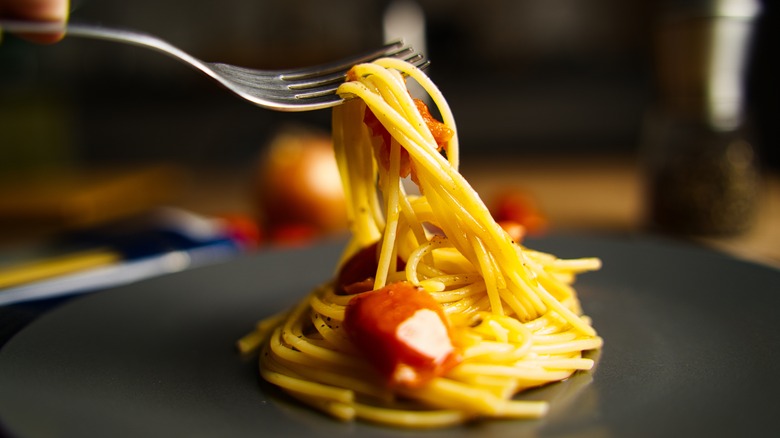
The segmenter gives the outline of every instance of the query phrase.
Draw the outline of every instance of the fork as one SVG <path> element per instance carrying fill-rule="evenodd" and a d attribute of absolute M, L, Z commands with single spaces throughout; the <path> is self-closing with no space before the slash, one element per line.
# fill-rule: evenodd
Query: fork
<path fill-rule="evenodd" d="M 368 62 L 384 57 L 392 57 L 405 60 L 420 68 L 426 68 L 430 62 L 400 40 L 389 43 L 378 49 L 329 63 L 315 66 L 285 70 L 261 70 L 214 62 L 206 62 L 196 58 L 171 44 L 153 35 L 132 30 L 111 28 L 90 24 L 37 22 L 9 20 L 0 20 L 0 29 L 16 33 L 35 33 L 39 34 L 65 32 L 65 35 L 106 40 L 140 46 L 166 54 L 200 71 L 240 97 L 266 109 L 289 112 L 314 110 L 332 107 L 341 104 L 345 99 L 336 94 L 336 89 L 345 79 L 347 71 L 355 64 Z"/>

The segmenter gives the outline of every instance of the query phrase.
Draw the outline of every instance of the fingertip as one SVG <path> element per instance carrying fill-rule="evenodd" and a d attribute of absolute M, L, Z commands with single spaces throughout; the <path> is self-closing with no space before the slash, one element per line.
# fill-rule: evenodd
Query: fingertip
<path fill-rule="evenodd" d="M 4 0 L 0 5 L 0 16 L 13 19 L 30 20 L 57 23 L 66 23 L 69 17 L 69 4 L 68 0 Z M 55 43 L 61 40 L 65 35 L 65 30 L 44 34 L 27 34 L 21 33 L 17 36 L 37 43 L 48 44 Z"/>
<path fill-rule="evenodd" d="M 64 22 L 68 19 L 69 11 L 69 4 L 68 0 L 4 0 L 0 5 L 0 15 L 9 18 L 30 20 L 52 22 Z"/>

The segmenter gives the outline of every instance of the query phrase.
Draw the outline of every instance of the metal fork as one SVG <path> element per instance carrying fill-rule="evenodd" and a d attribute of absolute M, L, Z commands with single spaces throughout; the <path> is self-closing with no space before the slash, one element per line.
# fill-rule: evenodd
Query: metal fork
<path fill-rule="evenodd" d="M 309 67 L 287 70 L 261 70 L 214 62 L 206 62 L 198 59 L 158 37 L 137 31 L 104 27 L 99 25 L 50 23 L 8 20 L 0 20 L 0 30 L 23 34 L 28 33 L 42 34 L 64 32 L 69 36 L 86 37 L 136 45 L 161 52 L 189 65 L 205 74 L 242 98 L 264 108 L 280 111 L 306 111 L 327 108 L 341 104 L 345 100 L 336 94 L 336 89 L 345 79 L 346 73 L 353 65 L 386 57 L 403 59 L 421 68 L 427 67 L 428 61 L 401 41 L 391 42 L 378 49 L 330 63 Z"/>

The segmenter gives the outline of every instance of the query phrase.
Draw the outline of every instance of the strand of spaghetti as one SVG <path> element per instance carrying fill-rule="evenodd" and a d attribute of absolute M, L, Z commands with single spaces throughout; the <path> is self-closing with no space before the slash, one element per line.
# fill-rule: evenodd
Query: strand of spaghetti
<path fill-rule="evenodd" d="M 410 202 L 408 196 L 402 196 L 399 200 L 402 213 L 415 238 L 416 246 L 428 240 L 425 230 Z"/>
<path fill-rule="evenodd" d="M 469 228 L 468 215 L 463 212 L 461 206 L 448 204 L 446 199 L 442 198 L 439 186 L 422 182 L 426 180 L 421 179 L 422 190 L 426 193 L 426 196 L 436 219 L 437 226 L 442 229 L 453 247 L 478 270 L 479 264 L 476 259 L 475 248 L 471 247 L 468 237 L 471 233 Z M 417 170 L 424 175 L 426 173 Z"/>
<path fill-rule="evenodd" d="M 460 311 L 467 315 L 471 315 L 489 311 L 489 301 L 487 296 L 484 295 L 475 300 L 471 300 L 465 299 L 463 300 L 468 306 L 464 309 L 462 305 Z M 470 305 L 467 303 L 471 303 Z"/>
<path fill-rule="evenodd" d="M 483 340 L 469 347 L 464 353 L 465 359 L 470 359 L 497 363 L 517 361 L 525 358 L 530 350 L 532 343 L 530 340 L 521 344 L 516 344 L 493 341 Z"/>
<path fill-rule="evenodd" d="M 357 403 L 355 409 L 358 417 L 381 424 L 391 425 L 412 428 L 437 428 L 451 426 L 462 423 L 472 417 L 462 411 L 454 410 L 443 410 L 423 411 L 415 410 L 389 409 Z"/>
<path fill-rule="evenodd" d="M 347 132 L 354 133 L 355 129 L 349 129 L 351 125 L 345 122 L 346 114 L 357 105 L 351 103 L 346 103 L 333 111 L 333 141 L 334 153 L 344 193 L 348 228 L 352 236 L 346 246 L 338 263 L 339 266 L 362 246 L 361 237 L 367 235 L 367 231 L 363 232 L 360 228 L 362 224 L 368 224 L 365 220 L 358 220 L 359 216 L 367 211 L 366 207 L 361 208 L 360 188 L 355 184 L 358 179 L 358 171 L 352 168 L 358 163 L 353 163 L 352 159 L 347 158 L 349 149 L 345 146 L 350 143 L 346 140 Z M 352 137 L 353 142 L 358 141 Z"/>
<path fill-rule="evenodd" d="M 242 354 L 246 354 L 251 353 L 258 350 L 265 339 L 265 333 L 258 330 L 255 330 L 241 337 L 236 343 L 238 351 Z"/>
<path fill-rule="evenodd" d="M 495 314 L 486 313 L 481 315 L 483 324 L 489 321 L 493 321 L 499 324 L 507 330 L 511 335 L 509 339 L 514 343 L 523 343 L 532 338 L 533 336 L 532 332 L 516 319 L 504 316 L 495 315 Z M 475 327 L 478 331 L 481 325 L 481 324 Z"/>
<path fill-rule="evenodd" d="M 308 388 L 303 382 L 308 382 L 318 385 L 322 385 L 335 391 L 342 390 L 348 390 L 352 399 L 357 394 L 363 394 L 374 398 L 378 400 L 382 399 L 389 400 L 391 396 L 383 386 L 374 384 L 371 379 L 366 378 L 368 374 L 353 371 L 327 368 L 315 361 L 302 364 L 293 363 L 287 366 L 293 373 L 287 372 L 279 373 L 286 375 L 297 374 L 294 378 L 300 381 L 297 387 L 290 389 L 303 393 L 307 393 L 313 396 L 334 400 L 332 393 L 321 394 L 321 387 Z M 346 401 L 341 399 L 334 399 L 338 401 Z"/>
<path fill-rule="evenodd" d="M 531 276 L 526 273 L 526 265 L 522 264 L 522 271 L 518 270 L 506 270 L 505 274 L 509 281 L 519 293 L 528 298 L 537 316 L 545 314 L 548 310 L 548 308 L 545 304 L 532 284 L 537 283 Z M 522 277 L 521 272 L 527 274 Z"/>
<path fill-rule="evenodd" d="M 261 374 L 264 379 L 273 384 L 290 391 L 309 394 L 317 397 L 340 401 L 344 403 L 352 403 L 354 396 L 352 391 L 333 387 L 305 380 L 292 377 L 286 374 L 271 371 L 266 368 L 261 368 Z"/>
<path fill-rule="evenodd" d="M 436 266 L 441 271 L 452 272 L 466 274 L 471 274 L 480 275 L 477 268 L 465 257 L 460 252 L 454 245 L 448 245 L 448 246 L 434 250 L 434 253 L 436 257 Z"/>
<path fill-rule="evenodd" d="M 506 343 L 509 342 L 509 330 L 504 327 L 495 319 L 491 318 L 483 322 L 480 326 L 487 329 L 494 339 L 498 340 L 497 341 Z"/>
<path fill-rule="evenodd" d="M 374 214 L 374 194 L 368 191 L 368 187 L 373 186 L 373 178 L 376 172 L 375 166 L 370 148 L 363 147 L 364 135 L 362 126 L 346 123 L 344 119 L 353 119 L 360 116 L 365 107 L 364 103 L 357 101 L 348 101 L 334 109 L 334 123 L 346 124 L 346 127 L 336 125 L 333 130 L 341 134 L 334 139 L 334 148 L 339 168 L 343 181 L 347 198 L 348 211 L 353 216 L 348 216 L 351 234 L 356 243 L 352 245 L 355 249 L 364 247 L 378 238 L 380 225 L 377 221 L 379 215 Z M 357 147 L 347 147 L 348 143 Z"/>
<path fill-rule="evenodd" d="M 573 340 L 577 338 L 578 334 L 571 331 L 542 335 L 533 334 L 533 339 L 535 344 L 555 344 L 559 343 Z"/>
<path fill-rule="evenodd" d="M 578 316 L 549 293 L 545 290 L 543 286 L 539 285 L 537 292 L 544 303 L 553 311 L 557 313 L 575 328 L 588 336 L 595 336 L 596 334 L 595 330 Z"/>
<path fill-rule="evenodd" d="M 334 349 L 324 348 L 311 343 L 308 339 L 304 337 L 299 326 L 296 330 L 283 330 L 281 335 L 284 342 L 294 349 L 316 360 L 317 362 L 325 364 L 351 368 L 355 365 L 354 356 L 340 352 Z"/>
<path fill-rule="evenodd" d="M 429 278 L 433 278 L 441 276 L 445 274 L 445 272 L 438 268 L 431 265 L 429 265 L 424 262 L 420 262 L 417 266 L 418 275 L 421 274 L 425 277 Z"/>
<path fill-rule="evenodd" d="M 602 264 L 600 259 L 591 257 L 587 258 L 583 258 L 563 260 L 557 258 L 544 265 L 546 269 L 558 270 L 575 273 L 581 273 L 600 269 Z"/>
<path fill-rule="evenodd" d="M 529 322 L 533 323 L 540 320 L 540 324 L 533 326 L 535 327 L 528 326 L 530 330 L 532 330 L 535 336 L 538 335 L 546 335 L 569 331 L 572 331 L 572 326 L 555 312 L 550 312 L 535 320 Z"/>
<path fill-rule="evenodd" d="M 532 351 L 538 354 L 553 354 L 566 353 L 576 351 L 581 351 L 595 349 L 601 347 L 604 342 L 601 338 L 596 336 L 596 337 L 580 339 L 559 344 L 551 345 L 535 345 L 532 347 Z"/>
<path fill-rule="evenodd" d="M 500 315 L 504 314 L 502 303 L 499 296 L 498 287 L 497 274 L 494 262 L 479 239 L 472 235 L 470 238 L 472 246 L 475 249 L 476 257 L 482 272 L 482 276 L 485 282 L 490 305 L 492 312 Z"/>
<path fill-rule="evenodd" d="M 403 210 L 402 200 L 405 199 L 406 195 L 402 183 L 399 188 L 400 189 L 398 202 L 399 214 L 398 224 L 396 233 L 397 235 L 395 246 L 396 257 L 406 261 L 408 255 L 418 244 L 417 238 L 412 231 L 408 221 L 408 217 Z M 399 268 L 396 262 L 391 265 L 391 273 L 398 272 Z"/>
<path fill-rule="evenodd" d="M 420 286 L 428 292 L 433 293 L 442 291 L 445 289 L 445 285 L 437 281 L 429 279 L 420 281 Z"/>
<path fill-rule="evenodd" d="M 287 312 L 280 312 L 267 318 L 265 318 L 257 322 L 254 330 L 238 340 L 236 345 L 240 353 L 247 354 L 258 350 L 262 342 L 286 316 Z"/>
<path fill-rule="evenodd" d="M 332 284 L 327 284 L 326 286 L 320 289 L 316 290 L 314 296 L 324 304 L 326 304 L 329 306 L 334 306 L 334 309 L 338 309 L 339 305 L 340 307 L 346 306 L 353 297 L 349 295 L 341 295 L 336 293 L 334 288 Z"/>
<path fill-rule="evenodd" d="M 406 281 L 405 271 L 393 271 L 395 272 L 390 272 L 388 276 L 388 284 Z"/>
<path fill-rule="evenodd" d="M 497 376 L 490 376 L 466 374 L 455 376 L 447 376 L 451 379 L 472 386 L 478 387 L 482 390 L 487 392 L 500 399 L 509 399 L 516 393 L 519 385 L 517 379 Z"/>
<path fill-rule="evenodd" d="M 532 332 L 523 324 L 519 320 L 515 318 L 503 317 L 499 317 L 494 315 L 490 315 L 490 318 L 498 320 L 499 322 L 510 330 L 516 336 L 511 339 L 515 342 L 520 342 L 529 339 L 533 336 Z"/>
<path fill-rule="evenodd" d="M 409 196 L 409 202 L 412 207 L 415 214 L 421 222 L 429 222 L 434 220 L 432 211 L 430 206 L 426 198 L 421 196 Z"/>
<path fill-rule="evenodd" d="M 348 369 L 331 369 L 323 366 L 315 361 L 307 364 L 301 364 L 295 367 L 295 371 L 301 375 L 303 379 L 307 379 L 313 383 L 324 385 L 334 388 L 348 390 L 354 394 L 361 394 L 372 398 L 376 400 L 382 400 L 387 401 L 392 400 L 392 395 L 385 386 L 378 384 L 372 379 L 368 373 L 357 373 Z M 301 387 L 299 391 L 306 392 L 305 388 Z"/>
<path fill-rule="evenodd" d="M 339 321 L 343 321 L 344 319 L 345 310 L 344 306 L 334 305 L 330 303 L 327 303 L 315 295 L 311 295 L 309 299 L 309 304 L 313 310 L 319 313 L 328 318 Z"/>
<path fill-rule="evenodd" d="M 346 109 L 341 108 L 339 109 L 334 109 L 332 113 L 332 136 L 334 153 L 341 183 L 346 200 L 345 204 L 347 217 L 350 222 L 355 220 L 356 213 L 354 207 L 354 195 L 350 177 L 351 173 L 347 168 L 349 161 L 345 159 L 347 149 L 346 145 L 351 143 L 344 139 L 346 135 L 345 130 L 348 125 L 345 121 L 345 115 Z M 354 108 L 356 105 L 350 105 L 349 108 Z"/>
<path fill-rule="evenodd" d="M 412 396 L 422 399 L 429 403 L 443 407 L 459 409 L 481 415 L 494 416 L 505 413 L 505 402 L 487 391 L 471 387 L 450 379 L 439 378 L 433 380 L 426 388 L 426 390 Z M 544 402 L 521 402 L 525 409 L 518 409 L 513 412 L 514 416 L 521 417 L 535 418 L 545 414 L 548 405 Z"/>
<path fill-rule="evenodd" d="M 549 382 L 562 380 L 568 377 L 572 374 L 572 370 L 559 371 L 561 370 L 549 370 L 539 367 L 535 369 L 527 369 L 523 367 L 488 364 L 464 363 L 452 371 L 456 375 L 462 373 L 480 375 L 500 376 L 517 378 L 526 381 Z"/>
<path fill-rule="evenodd" d="M 434 279 L 428 278 L 420 281 L 420 285 L 427 291 L 431 294 L 440 292 L 444 292 L 447 287 L 445 284 Z"/>
<path fill-rule="evenodd" d="M 448 303 L 442 303 L 442 306 L 446 314 L 457 314 L 461 313 L 470 315 L 476 312 L 477 303 L 482 299 L 487 297 L 481 294 L 472 294 L 454 302 Z M 468 310 L 473 309 L 475 310 Z"/>
<path fill-rule="evenodd" d="M 435 280 L 440 282 L 444 284 L 448 287 L 459 286 L 464 286 L 472 284 L 475 282 L 480 280 L 482 278 L 476 273 L 458 273 L 456 274 L 451 274 L 441 275 L 434 278 Z"/>
<path fill-rule="evenodd" d="M 278 333 L 274 332 L 273 336 L 270 339 L 270 351 L 274 358 L 283 362 L 289 365 L 298 364 L 303 364 L 304 365 L 311 362 L 311 359 L 299 351 L 292 348 L 288 345 L 285 345 L 282 341 L 282 334 L 284 331 L 281 327 Z"/>
<path fill-rule="evenodd" d="M 476 282 L 458 288 L 434 293 L 431 294 L 438 303 L 450 303 L 472 295 L 486 293 L 486 286 L 483 281 L 474 281 Z"/>
<path fill-rule="evenodd" d="M 358 76 L 363 77 L 370 76 L 384 100 L 392 102 L 391 106 L 397 110 L 398 116 L 410 121 L 411 126 L 416 127 L 416 131 L 428 142 L 435 142 L 433 136 L 415 105 L 413 99 L 406 89 L 402 76 L 376 64 L 359 64 L 352 69 Z M 388 99 L 389 95 L 393 98 Z"/>
<path fill-rule="evenodd" d="M 446 378 L 436 378 L 426 386 L 425 391 L 410 391 L 402 389 L 400 391 L 404 396 L 423 401 L 438 408 L 455 409 L 474 414 L 491 416 L 496 414 L 499 408 L 499 399 L 490 392 L 478 388 L 463 384 L 455 380 Z"/>
<path fill-rule="evenodd" d="M 356 158 L 360 159 L 361 180 L 357 182 L 361 185 L 362 195 L 366 198 L 365 207 L 365 214 L 364 219 L 371 221 L 373 234 L 371 235 L 369 240 L 362 242 L 364 246 L 377 240 L 381 234 L 381 230 L 385 227 L 385 219 L 383 215 L 383 209 L 377 192 L 374 187 L 378 173 L 378 167 L 374 158 L 372 140 L 368 133 L 368 129 L 361 123 L 353 123 L 355 134 L 361 141 L 353 146 L 361 150 Z M 362 120 L 363 114 L 366 110 L 365 104 L 361 101 L 356 104 L 360 111 L 356 111 L 355 116 L 358 120 Z"/>
<path fill-rule="evenodd" d="M 515 315 L 519 318 L 524 320 L 531 319 L 532 316 L 527 309 L 531 307 L 527 305 L 527 301 L 525 296 L 513 293 L 507 288 L 497 290 L 501 300 L 508 305 Z"/>
<path fill-rule="evenodd" d="M 268 344 L 261 357 L 260 363 L 262 368 L 264 368 L 270 371 L 286 375 L 296 379 L 302 379 L 304 378 L 290 367 L 282 363 L 282 361 L 270 351 L 270 344 Z"/>
<path fill-rule="evenodd" d="M 405 74 L 415 80 L 425 91 L 428 94 L 441 115 L 443 123 L 455 133 L 448 143 L 447 154 L 449 162 L 453 169 L 459 169 L 459 143 L 455 119 L 447 102 L 444 96 L 435 84 L 418 68 L 408 63 L 390 58 L 384 58 L 374 62 L 378 65 L 388 68 L 392 68 Z"/>
<path fill-rule="evenodd" d="M 288 394 L 303 403 L 330 415 L 335 418 L 344 421 L 349 421 L 354 420 L 357 416 L 354 403 L 344 403 L 337 401 L 315 397 L 309 394 L 302 393 L 288 389 Z"/>
<path fill-rule="evenodd" d="M 546 368 L 578 370 L 590 370 L 594 365 L 594 360 L 587 358 L 530 358 L 526 361 L 532 363 L 537 363 Z"/>
<path fill-rule="evenodd" d="M 400 195 L 400 181 L 399 177 L 400 161 L 400 146 L 396 141 L 391 141 L 390 160 L 390 167 L 384 181 L 385 189 L 387 223 L 384 230 L 384 234 L 374 283 L 374 289 L 380 289 L 385 286 L 391 261 L 395 258 L 395 247 L 396 235 L 400 210 L 398 199 Z"/>
<path fill-rule="evenodd" d="M 502 401 L 500 409 L 500 413 L 511 418 L 538 418 L 544 416 L 547 412 L 549 408 L 548 404 L 540 402 L 520 401 L 513 401 Z"/>
<path fill-rule="evenodd" d="M 352 195 L 351 206 L 355 216 L 350 219 L 352 235 L 361 242 L 358 247 L 364 246 L 372 237 L 379 236 L 378 227 L 375 218 L 372 214 L 370 195 L 367 188 L 375 173 L 373 159 L 369 150 L 364 147 L 346 147 L 347 144 L 354 144 L 361 145 L 363 141 L 362 128 L 349 124 L 345 132 L 345 142 L 349 141 L 350 143 L 337 144 L 337 162 L 342 163 L 342 167 L 347 167 L 348 193 Z M 345 117 L 354 118 L 362 112 L 364 104 L 349 102 L 340 106 L 336 113 L 346 113 Z"/>
<path fill-rule="evenodd" d="M 369 76 L 358 79 L 360 83 L 365 84 L 369 89 L 392 107 L 395 108 L 399 105 L 397 99 L 393 93 L 392 88 L 387 86 L 387 84 L 383 83 L 382 78 L 371 75 Z"/>
<path fill-rule="evenodd" d="M 574 289 L 570 285 L 560 282 L 554 277 L 541 265 L 532 259 L 527 259 L 528 266 L 533 270 L 536 275 L 536 279 L 540 282 L 542 286 L 556 296 L 559 301 L 575 295 Z"/>
<path fill-rule="evenodd" d="M 418 287 L 420 282 L 417 270 L 422 260 L 426 255 L 431 253 L 433 249 L 442 247 L 446 244 L 446 240 L 439 236 L 434 236 L 433 238 L 421 245 L 411 253 L 406 263 L 406 273 L 407 281 Z"/>
<path fill-rule="evenodd" d="M 314 315 L 321 315 L 315 312 L 312 312 L 311 323 L 326 342 L 333 346 L 336 350 L 353 356 L 360 353 L 356 350 L 353 345 L 344 334 L 343 331 L 336 330 L 327 324 L 317 324 L 316 319 L 321 319 L 324 317 L 315 318 Z"/>
<path fill-rule="evenodd" d="M 398 72 L 382 68 L 374 64 L 358 64 L 353 67 L 352 72 L 356 76 L 356 80 L 361 83 L 367 85 L 369 89 L 396 110 L 400 111 L 402 107 L 401 101 L 409 94 L 402 92 L 405 88 L 403 79 Z"/>

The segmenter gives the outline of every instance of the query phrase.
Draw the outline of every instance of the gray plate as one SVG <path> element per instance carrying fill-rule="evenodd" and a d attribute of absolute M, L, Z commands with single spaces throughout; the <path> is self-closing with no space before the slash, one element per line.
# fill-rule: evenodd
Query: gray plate
<path fill-rule="evenodd" d="M 391 429 L 364 424 L 342 424 L 300 406 L 259 382 L 255 361 L 240 358 L 233 349 L 234 341 L 249 330 L 257 319 L 288 306 L 331 274 L 340 242 L 300 251 L 268 252 L 218 265 L 155 279 L 76 299 L 35 321 L 0 349 L 0 423 L 8 434 L 21 437 L 158 436 L 285 436 L 332 437 L 346 435 L 369 436 L 652 436 L 765 436 L 775 431 L 780 410 L 780 331 L 777 326 L 780 303 L 780 271 L 699 249 L 648 238 L 552 237 L 532 242 L 532 247 L 564 257 L 599 256 L 605 261 L 602 271 L 581 276 L 577 285 L 584 307 L 607 344 L 599 354 L 597 369 L 525 396 L 552 401 L 551 414 L 538 421 L 493 421 L 444 430 L 422 432 Z"/>

